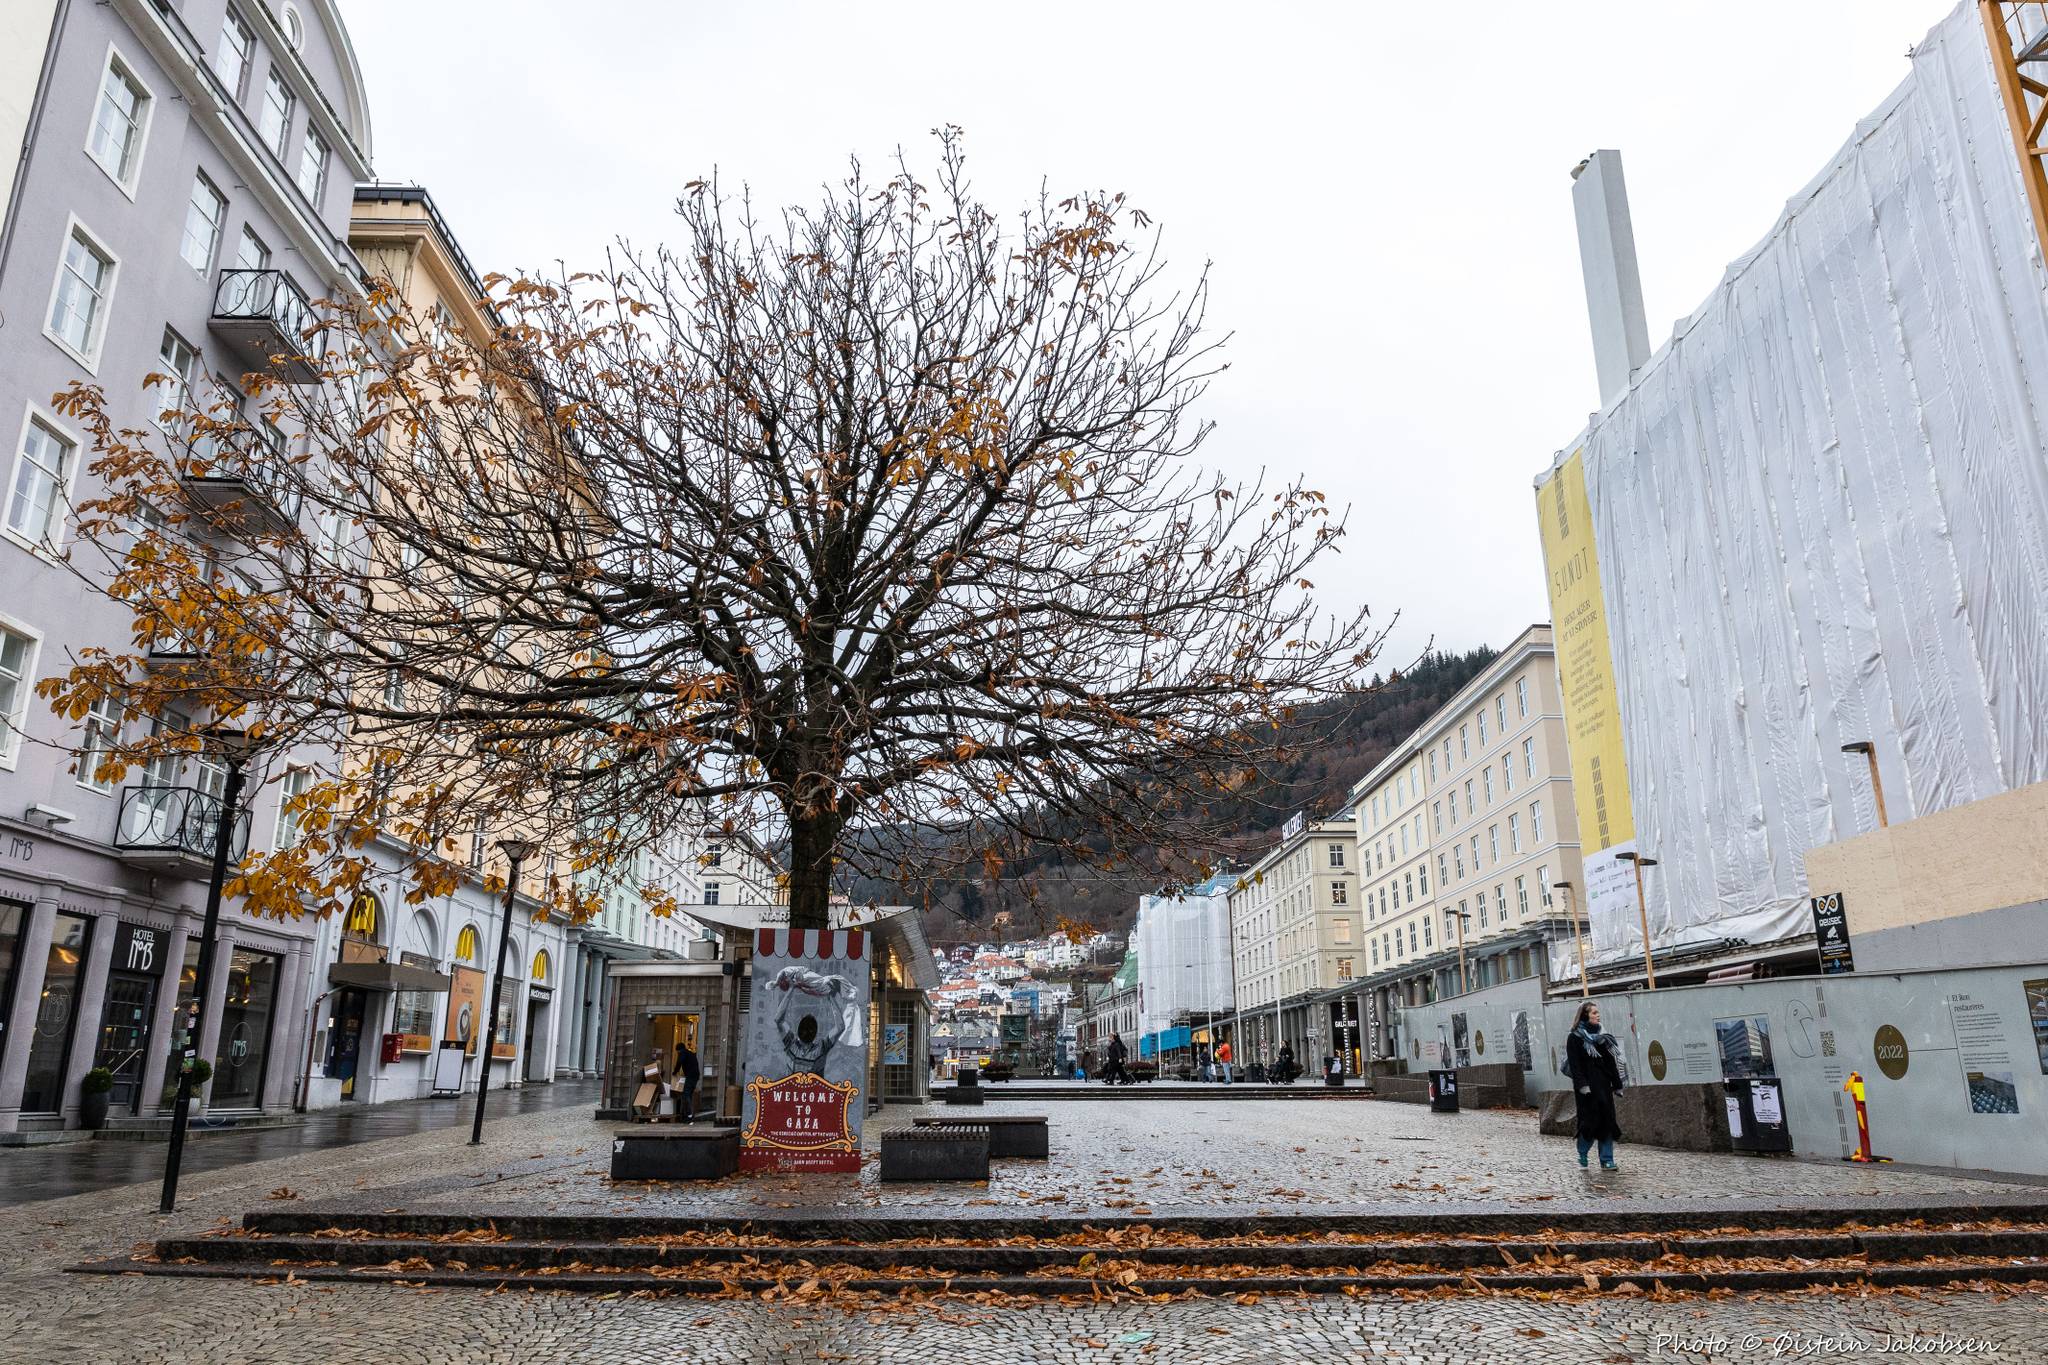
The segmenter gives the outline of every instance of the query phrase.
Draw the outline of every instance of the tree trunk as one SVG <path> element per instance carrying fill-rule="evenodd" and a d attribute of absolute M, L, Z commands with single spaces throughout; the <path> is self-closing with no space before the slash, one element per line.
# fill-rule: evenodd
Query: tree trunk
<path fill-rule="evenodd" d="M 791 812 L 789 819 L 791 836 L 788 891 L 791 929 L 829 929 L 829 906 L 835 846 L 842 821 L 836 812 Z"/>

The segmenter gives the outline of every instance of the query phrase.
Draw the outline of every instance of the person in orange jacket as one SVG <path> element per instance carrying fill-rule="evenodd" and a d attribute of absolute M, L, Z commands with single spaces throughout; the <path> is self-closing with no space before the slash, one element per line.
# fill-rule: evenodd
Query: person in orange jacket
<path fill-rule="evenodd" d="M 1232 1073 L 1233 1052 L 1229 1041 L 1224 1041 L 1217 1046 L 1214 1053 L 1218 1078 L 1222 1084 L 1229 1085 L 1232 1081 Z"/>

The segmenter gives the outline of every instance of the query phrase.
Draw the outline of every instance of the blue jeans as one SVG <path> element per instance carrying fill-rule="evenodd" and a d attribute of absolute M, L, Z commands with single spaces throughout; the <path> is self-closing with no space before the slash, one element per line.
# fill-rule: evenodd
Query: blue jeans
<path fill-rule="evenodd" d="M 1614 1164 L 1614 1145 L 1612 1139 L 1600 1138 L 1598 1144 L 1600 1161 L 1603 1166 L 1610 1166 Z M 1587 1163 L 1588 1154 L 1594 1144 L 1593 1140 L 1581 1138 L 1576 1140 L 1579 1161 L 1582 1166 Z"/>

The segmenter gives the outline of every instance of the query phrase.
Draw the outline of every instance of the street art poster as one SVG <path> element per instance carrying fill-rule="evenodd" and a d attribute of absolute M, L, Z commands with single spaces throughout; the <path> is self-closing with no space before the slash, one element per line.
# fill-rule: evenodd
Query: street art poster
<path fill-rule="evenodd" d="M 806 1171 L 859 1171 L 871 971 L 865 934 L 857 929 L 822 931 L 776 927 L 757 930 L 745 1049 L 746 1081 L 743 1098 L 741 1168 Z"/>
<path fill-rule="evenodd" d="M 889 1024 L 883 1026 L 883 1038 L 882 1061 L 884 1065 L 897 1066 L 909 1066 L 909 1026 L 905 1024 Z"/>

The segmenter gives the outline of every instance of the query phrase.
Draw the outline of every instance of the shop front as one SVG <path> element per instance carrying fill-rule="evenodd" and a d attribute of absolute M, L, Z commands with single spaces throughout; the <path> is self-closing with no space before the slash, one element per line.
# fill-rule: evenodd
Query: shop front
<path fill-rule="evenodd" d="M 108 1070 L 114 1079 L 109 1101 L 110 1115 L 138 1115 L 153 1098 L 146 1095 L 145 1086 L 159 997 L 169 958 L 169 932 L 165 929 L 122 921 L 117 924 L 101 1013 L 98 1045 L 93 1065 Z"/>

